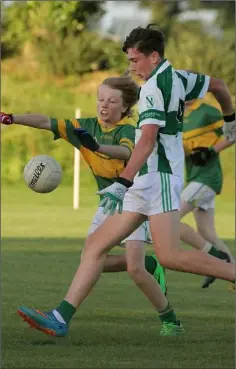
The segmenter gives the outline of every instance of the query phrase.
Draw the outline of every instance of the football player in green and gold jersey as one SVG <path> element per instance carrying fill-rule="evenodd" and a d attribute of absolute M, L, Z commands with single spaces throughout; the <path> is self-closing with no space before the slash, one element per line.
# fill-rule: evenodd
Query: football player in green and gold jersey
<path fill-rule="evenodd" d="M 184 217 L 188 212 L 193 212 L 197 226 L 198 234 L 189 226 L 183 223 L 181 225 L 181 239 L 185 241 L 193 246 L 221 259 L 235 263 L 234 259 L 228 248 L 223 241 L 219 239 L 216 232 L 214 222 L 214 218 L 215 196 L 221 193 L 223 182 L 223 175 L 219 153 L 234 143 L 225 139 L 223 135 L 223 125 L 224 123 L 222 113 L 216 105 L 214 100 L 209 98 L 209 104 L 207 100 L 192 100 L 186 103 L 186 111 L 183 126 L 183 140 L 185 153 L 186 175 L 186 179 L 187 185 L 182 193 L 181 200 L 181 217 Z M 202 285 L 203 289 L 207 287 L 216 279 L 212 277 L 206 277 Z"/>
<path fill-rule="evenodd" d="M 99 191 L 114 183 L 126 165 L 134 147 L 135 131 L 137 120 L 131 113 L 131 109 L 136 103 L 138 99 L 138 92 L 139 88 L 135 82 L 129 77 L 124 77 L 106 78 L 98 89 L 97 100 L 97 117 L 91 118 L 69 119 L 59 119 L 37 114 L 13 115 L 1 113 L 1 123 L 5 124 L 9 124 L 13 123 L 41 129 L 51 130 L 54 135 L 54 139 L 64 139 L 70 143 L 79 150 L 92 171 L 97 183 Z M 144 275 L 146 283 L 150 283 L 154 289 L 153 294 L 154 296 L 156 283 L 151 276 L 152 275 L 160 285 L 163 292 L 166 294 L 166 286 L 164 274 L 164 270 L 158 262 L 155 256 L 145 256 L 145 263 L 142 265 L 137 265 L 137 261 L 132 260 L 132 266 L 128 271 L 134 280 L 140 282 L 140 269 Z M 127 271 L 127 266 L 125 255 L 108 255 L 104 264 L 103 272 L 112 272 Z M 145 222 L 125 240 L 127 246 L 130 242 L 137 244 L 137 248 L 143 251 L 145 241 L 148 241 L 147 223 Z M 89 231 L 89 235 L 95 231 L 103 222 L 107 216 L 103 212 L 103 207 L 99 204 L 98 209 L 94 217 Z"/>

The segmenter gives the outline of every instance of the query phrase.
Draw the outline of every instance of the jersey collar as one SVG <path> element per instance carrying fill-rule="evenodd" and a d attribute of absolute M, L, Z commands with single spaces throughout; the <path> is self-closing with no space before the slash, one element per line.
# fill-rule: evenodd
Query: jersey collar
<path fill-rule="evenodd" d="M 109 127 L 105 128 L 106 127 L 102 126 L 102 122 L 101 119 L 97 118 L 98 122 L 101 126 L 102 130 L 108 132 L 114 130 L 117 126 L 121 126 L 128 125 L 136 126 L 137 122 L 137 120 L 135 120 L 135 117 L 125 117 L 122 119 L 116 124 L 108 128 Z"/>
<path fill-rule="evenodd" d="M 159 73 L 163 71 L 165 69 L 170 65 L 169 61 L 167 59 L 163 59 L 151 73 L 149 78 L 147 79 L 149 79 L 153 76 L 158 72 Z"/>

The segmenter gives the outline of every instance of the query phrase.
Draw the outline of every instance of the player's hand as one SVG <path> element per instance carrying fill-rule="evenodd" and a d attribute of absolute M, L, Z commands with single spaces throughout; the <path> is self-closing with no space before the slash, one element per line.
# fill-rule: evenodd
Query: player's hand
<path fill-rule="evenodd" d="M 236 129 L 235 114 L 235 110 L 234 112 L 228 115 L 225 115 L 223 116 L 224 120 L 224 125 L 223 129 L 226 140 L 230 142 L 235 142 L 236 140 Z"/>
<path fill-rule="evenodd" d="M 95 140 L 85 129 L 81 128 L 77 128 L 73 130 L 76 137 L 80 140 L 82 146 L 83 146 L 88 149 L 92 151 L 96 151 L 99 149 L 99 145 Z"/>
<path fill-rule="evenodd" d="M 103 213 L 105 214 L 114 215 L 117 209 L 119 214 L 121 214 L 123 209 L 123 201 L 126 191 L 127 193 L 128 188 L 132 186 L 132 182 L 129 181 L 123 178 L 119 177 L 115 183 L 114 183 L 110 186 L 102 190 L 97 192 L 98 195 L 103 195 L 103 198 L 99 205 L 104 207 Z"/>
<path fill-rule="evenodd" d="M 231 122 L 224 122 L 223 130 L 224 134 L 225 137 L 227 141 L 231 142 L 235 142 L 236 140 L 236 124 L 235 120 Z"/>
<path fill-rule="evenodd" d="M 190 156 L 191 159 L 193 163 L 194 164 L 198 166 L 204 166 L 208 161 L 208 160 L 217 155 L 213 147 L 198 147 L 193 149 L 193 153 Z"/>
<path fill-rule="evenodd" d="M 13 114 L 9 114 L 2 112 L 0 112 L 0 115 L 1 123 L 7 125 L 13 124 L 14 120 L 13 119 Z"/>

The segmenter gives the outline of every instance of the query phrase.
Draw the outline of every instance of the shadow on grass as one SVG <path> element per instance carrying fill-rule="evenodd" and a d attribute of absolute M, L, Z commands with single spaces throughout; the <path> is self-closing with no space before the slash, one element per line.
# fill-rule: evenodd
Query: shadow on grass
<path fill-rule="evenodd" d="M 56 345 L 57 342 L 54 340 L 55 341 L 51 340 L 34 340 L 36 341 L 31 341 L 31 344 L 34 346 L 43 346 L 52 345 Z"/>
<path fill-rule="evenodd" d="M 11 253 L 18 254 L 29 253 L 33 256 L 34 255 L 41 255 L 45 254 L 49 257 L 49 254 L 61 254 L 65 255 L 67 253 L 69 258 L 74 252 L 76 256 L 80 254 L 85 244 L 86 238 L 69 238 L 65 237 L 53 238 L 36 237 L 18 238 L 14 238 L 7 237 L 2 239 L 1 245 L 1 249 L 3 256 L 3 264 L 4 262 L 4 255 Z M 124 247 L 117 247 L 109 253 L 115 253 L 115 254 L 124 252 Z"/>
<path fill-rule="evenodd" d="M 86 237 L 52 237 L 24 237 L 26 238 L 20 237 L 2 237 L 2 248 L 6 248 L 17 245 L 18 244 L 24 245 L 29 248 L 32 244 L 36 244 L 40 245 L 47 244 L 55 246 L 56 245 L 60 246 L 64 246 L 68 245 L 78 247 L 78 244 L 79 245 L 83 246 L 85 242 L 86 238 Z M 235 240 L 231 238 L 225 238 L 223 241 L 229 246 L 234 248 L 235 244 Z M 186 245 L 183 241 L 181 245 Z"/>
<path fill-rule="evenodd" d="M 74 238 L 66 237 L 45 237 L 41 236 L 43 237 L 2 237 L 2 246 L 5 246 L 17 244 L 17 243 L 24 244 L 29 247 L 32 243 L 47 244 L 55 244 L 62 245 L 66 244 L 77 245 L 85 242 L 86 238 L 84 237 L 72 237 Z"/>

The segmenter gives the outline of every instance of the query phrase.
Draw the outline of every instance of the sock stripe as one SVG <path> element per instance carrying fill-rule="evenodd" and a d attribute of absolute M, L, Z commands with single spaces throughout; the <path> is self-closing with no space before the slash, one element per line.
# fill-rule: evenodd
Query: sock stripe
<path fill-rule="evenodd" d="M 168 304 L 166 308 L 167 309 L 162 310 L 164 311 L 158 312 L 159 317 L 161 315 L 163 315 L 171 311 L 173 308 L 172 306 Z"/>
<path fill-rule="evenodd" d="M 56 319 L 61 323 L 66 324 L 65 320 L 64 320 L 57 310 L 54 309 L 52 312 Z"/>

